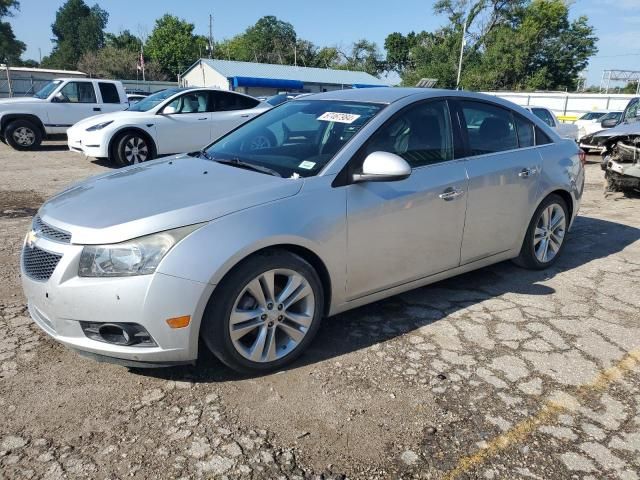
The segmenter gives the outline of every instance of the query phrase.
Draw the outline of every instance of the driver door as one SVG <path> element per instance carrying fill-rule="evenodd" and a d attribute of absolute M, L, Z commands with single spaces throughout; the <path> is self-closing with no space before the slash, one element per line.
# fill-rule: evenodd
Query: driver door
<path fill-rule="evenodd" d="M 412 168 L 412 174 L 402 181 L 358 183 L 347 186 L 348 262 L 347 298 L 351 300 L 441 272 L 459 266 L 466 205 L 467 181 L 464 160 L 454 159 L 454 136 L 447 100 L 436 100 L 411 105 L 395 116 L 373 135 L 353 160 L 361 166 L 365 156 L 378 150 L 394 153 L 404 158 Z"/>
<path fill-rule="evenodd" d="M 157 135 L 157 146 L 159 154 L 187 153 L 199 150 L 211 142 L 211 110 L 210 93 L 206 91 L 190 91 L 178 97 L 165 106 L 157 115 L 156 129 Z"/>
<path fill-rule="evenodd" d="M 79 81 L 70 81 L 65 84 L 53 98 L 49 110 L 48 108 L 49 120 L 47 127 L 48 133 L 57 134 L 65 134 L 67 129 L 82 119 L 101 113 L 101 107 L 97 100 L 93 82 L 77 80 Z M 57 94 L 62 94 L 64 99 L 61 101 L 56 98 Z"/>

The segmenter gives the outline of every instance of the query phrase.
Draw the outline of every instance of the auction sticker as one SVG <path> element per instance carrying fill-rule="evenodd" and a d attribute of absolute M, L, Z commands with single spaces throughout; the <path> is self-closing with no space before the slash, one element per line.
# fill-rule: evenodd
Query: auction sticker
<path fill-rule="evenodd" d="M 315 162 L 308 161 L 304 161 L 300 163 L 298 167 L 304 169 L 308 170 L 313 169 L 316 164 Z"/>
<path fill-rule="evenodd" d="M 357 120 L 362 115 L 345 113 L 333 112 L 326 112 L 321 115 L 317 120 L 341 123 L 350 124 Z"/>

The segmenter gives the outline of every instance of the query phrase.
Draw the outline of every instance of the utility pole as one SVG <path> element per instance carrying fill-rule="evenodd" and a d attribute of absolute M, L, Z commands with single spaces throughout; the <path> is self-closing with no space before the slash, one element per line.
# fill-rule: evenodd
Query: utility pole
<path fill-rule="evenodd" d="M 467 28 L 468 14 L 465 18 L 463 25 L 463 31 L 462 35 L 460 52 L 458 70 L 457 75 L 456 90 L 460 88 L 461 73 L 462 69 L 462 65 L 464 49 L 466 42 L 466 30 Z"/>
<path fill-rule="evenodd" d="M 214 47 L 213 42 L 213 17 L 210 13 L 209 18 L 209 58 L 212 59 L 213 57 L 213 51 Z"/>
<path fill-rule="evenodd" d="M 42 60 L 41 48 L 38 48 L 39 54 L 39 66 L 41 66 Z"/>

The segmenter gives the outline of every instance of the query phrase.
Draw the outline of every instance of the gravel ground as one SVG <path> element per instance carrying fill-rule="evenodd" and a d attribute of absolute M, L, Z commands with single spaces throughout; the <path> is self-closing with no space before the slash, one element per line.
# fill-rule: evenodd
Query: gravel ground
<path fill-rule="evenodd" d="M 31 217 L 43 199 L 70 183 L 109 168 L 66 151 L 61 142 L 34 153 L 18 153 L 1 144 L 0 209 L 0 478 L 191 478 L 268 479 L 337 478 L 365 479 L 408 478 L 636 479 L 640 472 L 640 198 L 603 197 L 602 173 L 594 162 L 588 168 L 586 197 L 562 259 L 548 272 L 529 272 L 506 262 L 327 319 L 310 351 L 289 370 L 258 378 L 241 378 L 204 353 L 197 366 L 159 370 L 135 370 L 86 360 L 49 339 L 28 318 L 19 284 L 18 255 Z"/>

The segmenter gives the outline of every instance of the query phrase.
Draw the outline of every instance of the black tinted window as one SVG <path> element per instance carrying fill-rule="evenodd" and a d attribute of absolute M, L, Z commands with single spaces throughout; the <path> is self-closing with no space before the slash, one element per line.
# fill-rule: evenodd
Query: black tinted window
<path fill-rule="evenodd" d="M 115 85 L 111 83 L 107 83 L 99 82 L 99 87 L 103 102 L 106 103 L 120 103 L 119 95 L 117 89 Z"/>
<path fill-rule="evenodd" d="M 60 91 L 68 102 L 73 103 L 96 103 L 96 98 L 93 84 L 89 82 L 69 82 Z"/>
<path fill-rule="evenodd" d="M 228 111 L 246 109 L 252 108 L 258 105 L 259 101 L 255 99 L 241 95 L 236 94 L 229 92 L 214 92 L 214 111 Z"/>
<path fill-rule="evenodd" d="M 543 130 L 536 126 L 535 129 L 535 135 L 536 145 L 543 145 L 552 143 L 551 139 Z"/>
<path fill-rule="evenodd" d="M 514 115 L 516 123 L 517 131 L 518 141 L 520 148 L 535 146 L 534 129 L 534 125 L 529 121 L 522 117 L 518 115 Z"/>
<path fill-rule="evenodd" d="M 479 155 L 510 150 L 518 148 L 518 140 L 513 118 L 509 110 L 489 104 L 470 101 L 461 101 L 471 151 L 471 155 Z"/>
<path fill-rule="evenodd" d="M 549 111 L 545 109 L 539 108 L 533 108 L 532 113 L 542 120 L 548 125 L 552 127 L 556 127 L 555 122 L 553 117 Z"/>
<path fill-rule="evenodd" d="M 370 138 L 365 149 L 367 154 L 377 151 L 391 152 L 404 158 L 412 168 L 447 161 L 453 159 L 453 150 L 452 131 L 447 101 L 436 101 L 411 106 L 389 121 Z"/>

